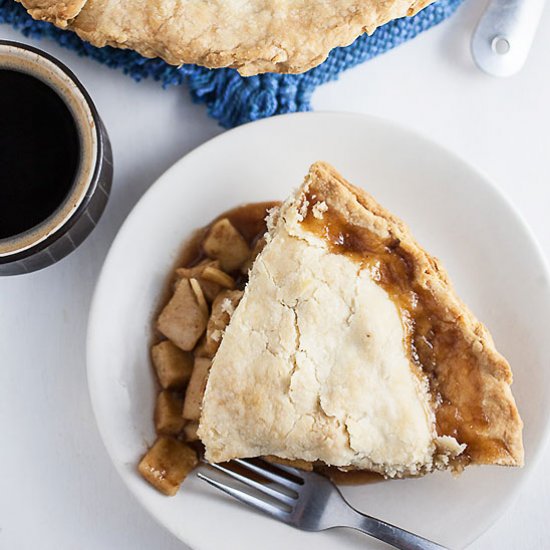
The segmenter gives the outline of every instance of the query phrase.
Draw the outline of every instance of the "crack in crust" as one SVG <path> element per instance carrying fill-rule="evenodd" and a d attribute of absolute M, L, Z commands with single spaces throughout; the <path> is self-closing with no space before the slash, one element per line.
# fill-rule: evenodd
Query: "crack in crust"
<path fill-rule="evenodd" d="M 394 19 L 414 14 L 435 0 L 308 0 L 210 0 L 91 0 L 17 0 L 23 4 L 33 18 L 51 22 L 61 28 L 73 30 L 83 39 L 98 47 L 108 45 L 125 49 L 132 49 L 147 57 L 159 57 L 174 65 L 193 63 L 210 68 L 233 67 L 245 76 L 268 72 L 289 73 L 301 73 L 323 62 L 333 48 L 348 45 L 365 32 L 371 34 L 378 27 Z"/>

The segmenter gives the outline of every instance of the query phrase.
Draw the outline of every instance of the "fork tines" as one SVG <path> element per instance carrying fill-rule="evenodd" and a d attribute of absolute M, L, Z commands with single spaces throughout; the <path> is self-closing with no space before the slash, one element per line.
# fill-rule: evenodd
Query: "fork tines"
<path fill-rule="evenodd" d="M 201 471 L 197 473 L 198 477 L 242 502 L 259 509 L 283 521 L 288 521 L 288 516 L 292 511 L 298 499 L 300 487 L 304 484 L 300 471 L 287 466 L 260 461 L 254 463 L 248 460 L 237 459 L 223 465 L 203 462 L 209 467 L 221 473 L 219 477 L 232 479 L 249 488 L 258 492 L 259 496 L 238 488 L 231 484 L 217 479 Z M 234 470 L 235 466 L 261 477 L 266 483 L 255 480 Z M 266 466 L 259 466 L 260 462 Z M 265 500 L 266 496 L 270 500 Z"/>

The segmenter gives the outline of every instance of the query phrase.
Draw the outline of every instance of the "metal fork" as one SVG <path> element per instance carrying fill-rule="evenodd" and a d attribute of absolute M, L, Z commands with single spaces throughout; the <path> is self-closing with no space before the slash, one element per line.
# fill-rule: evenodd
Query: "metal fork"
<path fill-rule="evenodd" d="M 262 511 L 283 522 L 305 531 L 321 531 L 337 527 L 348 527 L 362 532 L 402 550 L 445 550 L 444 547 L 419 536 L 357 511 L 346 501 L 337 487 L 327 478 L 315 472 L 309 472 L 257 459 L 253 462 L 249 460 L 237 460 L 224 464 L 216 464 L 204 463 L 209 467 L 247 486 L 252 492 L 244 491 L 210 476 L 204 468 L 197 473 L 198 477 L 242 502 Z M 239 465 L 243 475 L 227 465 Z M 257 481 L 259 475 L 265 482 Z"/>

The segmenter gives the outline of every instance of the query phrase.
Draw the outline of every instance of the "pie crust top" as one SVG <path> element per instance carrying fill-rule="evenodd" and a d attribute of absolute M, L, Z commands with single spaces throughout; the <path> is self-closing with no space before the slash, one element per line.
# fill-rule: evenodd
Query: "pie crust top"
<path fill-rule="evenodd" d="M 371 33 L 378 27 L 396 18 L 413 15 L 434 0 L 251 0 L 244 2 L 236 0 L 19 0 L 35 19 L 49 21 L 61 28 L 73 30 L 82 38 L 99 47 L 107 45 L 132 49 L 147 57 L 159 57 L 171 64 L 196 63 L 210 68 L 233 67 L 246 76 L 265 72 L 296 73 L 303 72 L 321 63 L 333 48 L 348 45 L 364 32 Z"/>
<path fill-rule="evenodd" d="M 414 475 L 449 466 L 457 471 L 469 463 L 511 465 L 523 464 L 522 425 L 510 388 L 512 376 L 508 363 L 496 350 L 489 332 L 457 297 L 443 268 L 416 243 L 403 223 L 375 202 L 367 193 L 350 185 L 328 164 L 316 163 L 297 192 L 271 214 L 266 246 L 253 264 L 244 296 L 234 312 L 212 365 L 203 402 L 198 434 L 206 449 L 206 460 L 217 462 L 238 458 L 270 455 L 285 459 L 319 462 L 345 469 L 368 469 L 389 476 Z"/>

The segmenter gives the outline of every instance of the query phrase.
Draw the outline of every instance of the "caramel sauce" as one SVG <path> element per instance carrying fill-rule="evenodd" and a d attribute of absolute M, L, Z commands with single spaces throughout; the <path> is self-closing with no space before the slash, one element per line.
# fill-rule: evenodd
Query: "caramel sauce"
<path fill-rule="evenodd" d="M 388 480 L 380 474 L 367 470 L 355 470 L 343 471 L 333 466 L 314 466 L 315 471 L 316 471 L 327 476 L 335 483 L 339 485 L 361 485 L 377 483 Z"/>
<path fill-rule="evenodd" d="M 381 239 L 366 228 L 352 224 L 340 214 L 332 210 L 320 219 L 314 216 L 310 208 L 301 225 L 307 230 L 324 238 L 332 252 L 349 256 L 370 272 L 371 276 L 388 294 L 400 311 L 405 335 L 405 343 L 418 376 L 426 377 L 430 385 L 438 435 L 448 435 L 456 438 L 459 443 L 466 443 L 467 447 L 458 460 L 458 468 L 473 460 L 479 463 L 493 462 L 500 458 L 511 455 L 504 441 L 491 439 L 483 435 L 488 432 L 489 420 L 483 411 L 481 379 L 477 361 L 459 329 L 454 322 L 443 321 L 438 314 L 438 308 L 431 293 L 417 282 L 414 263 L 410 255 L 396 238 Z M 304 198 L 310 205 L 324 199 L 318 195 Z M 432 268 L 437 272 L 437 266 L 434 262 Z"/>

